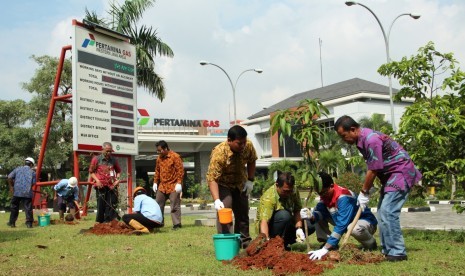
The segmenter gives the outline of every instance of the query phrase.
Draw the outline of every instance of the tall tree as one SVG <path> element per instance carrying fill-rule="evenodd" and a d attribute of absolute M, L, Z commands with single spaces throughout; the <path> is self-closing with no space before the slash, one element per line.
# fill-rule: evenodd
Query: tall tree
<path fill-rule="evenodd" d="M 109 18 L 101 18 L 93 11 L 85 10 L 86 15 L 85 19 L 129 36 L 131 44 L 135 45 L 137 58 L 137 77 L 138 85 L 147 89 L 149 93 L 155 96 L 162 101 L 165 97 L 165 88 L 161 77 L 155 71 L 155 57 L 157 54 L 161 56 L 173 57 L 174 55 L 170 47 L 160 39 L 157 35 L 156 29 L 143 25 L 137 28 L 137 23 L 142 17 L 145 10 L 153 6 L 156 1 L 150 0 L 127 0 L 121 5 L 113 2 L 108 12 Z"/>
<path fill-rule="evenodd" d="M 0 177 L 0 207 L 8 207 L 10 203 L 10 198 L 8 184 L 5 176 L 18 166 L 24 164 L 25 157 L 32 156 L 33 150 L 34 152 L 35 142 L 32 128 L 22 126 L 26 123 L 27 103 L 22 100 L 6 101 L 0 100 L 0 175 L 3 177 Z"/>
<path fill-rule="evenodd" d="M 445 182 L 448 178 L 452 179 L 452 183 L 460 182 L 465 187 L 465 73 L 457 68 L 457 62 L 454 58 L 452 53 L 443 54 L 436 50 L 433 43 L 429 42 L 426 46 L 419 49 L 418 54 L 409 58 L 404 57 L 400 62 L 395 61 L 381 66 L 378 71 L 383 75 L 391 74 L 398 79 L 403 87 L 396 96 L 397 98 L 406 97 L 415 97 L 415 102 L 407 108 L 401 119 L 398 139 L 410 153 L 412 158 L 423 174 L 426 183 L 437 181 Z"/>
<path fill-rule="evenodd" d="M 32 59 L 39 65 L 30 81 L 22 84 L 22 88 L 34 95 L 28 105 L 28 117 L 32 124 L 32 128 L 35 134 L 35 145 L 42 145 L 43 135 L 48 113 L 58 62 L 58 58 L 47 56 L 32 56 Z M 43 165 L 53 173 L 53 178 L 58 177 L 65 177 L 65 175 L 60 174 L 56 169 L 67 163 L 71 164 L 72 153 L 72 120 L 71 116 L 72 108 L 70 103 L 57 102 L 55 109 L 46 151 Z M 72 86 L 71 65 L 71 60 L 65 60 L 60 83 L 58 89 L 60 95 L 66 95 L 71 93 Z M 35 148 L 35 156 L 38 156 L 40 148 Z"/>

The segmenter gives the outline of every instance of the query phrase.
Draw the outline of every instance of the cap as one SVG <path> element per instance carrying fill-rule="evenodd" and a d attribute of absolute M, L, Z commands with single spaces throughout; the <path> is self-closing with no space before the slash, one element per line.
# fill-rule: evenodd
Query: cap
<path fill-rule="evenodd" d="M 68 181 L 68 186 L 69 186 L 73 188 L 77 186 L 78 182 L 76 177 L 70 177 Z"/>
<path fill-rule="evenodd" d="M 29 157 L 28 157 L 24 160 L 27 162 L 32 163 L 32 165 L 35 165 L 35 160 L 33 158 Z"/>

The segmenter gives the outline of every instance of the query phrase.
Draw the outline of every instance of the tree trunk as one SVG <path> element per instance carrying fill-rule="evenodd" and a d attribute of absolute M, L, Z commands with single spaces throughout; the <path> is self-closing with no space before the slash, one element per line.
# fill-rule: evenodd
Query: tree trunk
<path fill-rule="evenodd" d="M 456 179 L 454 175 L 451 175 L 451 200 L 454 200 L 455 199 L 456 187 Z"/>

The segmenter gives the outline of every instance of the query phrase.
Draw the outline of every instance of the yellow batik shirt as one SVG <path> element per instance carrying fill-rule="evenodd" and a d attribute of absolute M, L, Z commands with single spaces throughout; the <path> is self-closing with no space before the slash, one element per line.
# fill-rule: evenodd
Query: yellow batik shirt
<path fill-rule="evenodd" d="M 227 141 L 218 144 L 212 151 L 210 159 L 210 162 L 207 174 L 207 181 L 210 182 L 214 181 L 223 186 L 230 188 L 236 188 L 242 189 L 247 179 L 246 164 L 254 162 L 257 160 L 257 155 L 255 150 L 251 141 L 247 140 L 245 148 L 241 153 L 235 153 L 231 150 Z"/>
<path fill-rule="evenodd" d="M 298 212 L 302 209 L 302 205 L 299 192 L 295 186 L 295 191 L 287 198 L 280 198 L 277 189 L 276 184 L 274 184 L 264 192 L 260 199 L 259 206 L 257 210 L 256 230 L 259 231 L 259 225 L 264 218 L 268 222 L 272 217 L 275 212 L 281 210 L 287 210 L 293 215 Z"/>

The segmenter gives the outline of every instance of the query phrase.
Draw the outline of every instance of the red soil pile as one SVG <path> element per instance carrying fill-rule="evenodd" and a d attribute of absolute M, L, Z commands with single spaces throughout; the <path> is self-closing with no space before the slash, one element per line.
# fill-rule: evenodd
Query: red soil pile
<path fill-rule="evenodd" d="M 114 220 L 108 223 L 97 223 L 91 228 L 87 231 L 86 230 L 86 234 L 104 235 L 113 234 L 123 234 L 127 235 L 133 233 L 133 229 L 129 229 L 125 224 L 116 220 Z"/>
<path fill-rule="evenodd" d="M 306 275 L 314 275 L 322 273 L 325 269 L 334 267 L 331 263 L 314 262 L 309 260 L 306 254 L 285 251 L 282 238 L 279 236 L 268 241 L 263 241 L 263 237 L 260 236 L 250 244 L 247 250 L 248 256 L 237 256 L 230 262 L 234 265 L 243 270 L 254 269 L 271 269 L 275 275 L 286 275 L 294 273 L 300 273 Z"/>

